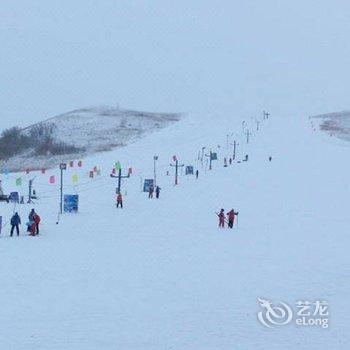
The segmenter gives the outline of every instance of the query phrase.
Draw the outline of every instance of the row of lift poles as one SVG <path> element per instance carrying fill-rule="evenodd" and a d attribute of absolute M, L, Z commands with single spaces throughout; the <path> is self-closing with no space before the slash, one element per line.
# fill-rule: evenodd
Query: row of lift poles
<path fill-rule="evenodd" d="M 67 163 L 61 163 L 60 166 L 60 214 L 64 213 L 63 212 L 63 173 L 67 168 Z M 130 177 L 130 172 L 126 175 L 122 175 L 122 170 L 120 166 L 117 175 L 113 174 L 109 175 L 113 178 L 117 178 L 118 180 L 116 192 L 119 193 L 121 192 L 121 179 Z M 211 149 L 208 154 L 205 151 L 206 147 L 202 147 L 201 152 L 201 156 L 202 168 L 203 164 L 204 157 L 209 158 L 209 170 L 213 169 L 212 168 L 213 153 Z M 178 178 L 179 168 L 186 166 L 183 164 L 179 164 L 178 158 L 174 157 L 174 164 L 170 164 L 170 166 L 175 168 L 175 185 L 178 185 Z M 233 160 L 235 159 L 237 147 L 239 144 L 235 139 L 233 143 L 229 143 L 229 137 L 233 135 L 227 134 L 227 150 L 229 147 L 229 145 L 233 145 Z M 154 182 L 154 186 L 156 186 L 157 177 L 156 174 L 156 161 L 158 160 L 158 156 L 156 154 L 153 158 Z M 249 129 L 245 130 L 245 120 L 242 123 L 242 129 L 246 136 L 246 141 L 248 144 L 251 133 Z M 28 203 L 31 203 L 32 196 L 32 186 L 34 179 L 29 180 L 29 196 Z M 270 114 L 264 111 L 263 112 L 263 118 L 264 120 L 269 118 Z M 259 130 L 260 121 L 256 120 L 257 130 Z"/>
<path fill-rule="evenodd" d="M 209 158 L 209 170 L 213 169 L 212 168 L 213 152 L 210 150 L 209 154 L 205 154 L 205 151 L 206 147 L 202 147 L 201 152 L 201 156 L 198 158 L 200 159 L 202 164 L 202 169 L 203 167 L 204 156 Z M 234 146 L 233 147 L 233 155 L 232 159 L 235 160 L 236 157 L 237 147 L 239 144 L 235 139 L 233 143 L 229 143 L 229 138 L 233 136 L 233 132 L 232 134 L 227 134 L 226 137 L 227 137 L 226 141 L 227 145 L 226 146 L 228 150 L 230 145 Z M 250 130 L 248 129 L 245 130 L 246 122 L 242 120 L 242 130 L 243 132 L 246 136 L 246 143 L 249 144 L 250 138 L 252 134 Z M 270 113 L 263 111 L 263 120 L 269 119 Z M 261 122 L 257 119 L 256 120 L 256 130 L 259 131 Z"/>

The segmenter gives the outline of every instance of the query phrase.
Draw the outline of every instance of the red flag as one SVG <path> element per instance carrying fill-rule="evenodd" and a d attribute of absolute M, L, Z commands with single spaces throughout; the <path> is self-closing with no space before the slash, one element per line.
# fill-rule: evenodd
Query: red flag
<path fill-rule="evenodd" d="M 98 169 L 97 166 L 94 166 L 93 171 L 96 172 L 97 172 Z"/>
<path fill-rule="evenodd" d="M 79 161 L 78 163 L 78 167 L 82 167 L 82 161 Z"/>
<path fill-rule="evenodd" d="M 175 161 L 177 161 L 177 158 L 175 154 L 173 157 L 174 162 Z"/>
<path fill-rule="evenodd" d="M 116 169 L 114 167 L 112 170 L 112 174 L 116 174 Z"/>
<path fill-rule="evenodd" d="M 133 171 L 131 167 L 128 169 L 128 174 L 131 175 Z"/>
<path fill-rule="evenodd" d="M 49 182 L 50 184 L 54 184 L 55 182 L 55 177 L 53 174 L 51 177 L 50 175 Z"/>
<path fill-rule="evenodd" d="M 42 168 L 41 171 L 42 174 L 45 174 L 46 170 L 45 168 Z"/>
<path fill-rule="evenodd" d="M 70 161 L 69 165 L 71 166 L 69 167 L 74 167 L 74 161 Z"/>

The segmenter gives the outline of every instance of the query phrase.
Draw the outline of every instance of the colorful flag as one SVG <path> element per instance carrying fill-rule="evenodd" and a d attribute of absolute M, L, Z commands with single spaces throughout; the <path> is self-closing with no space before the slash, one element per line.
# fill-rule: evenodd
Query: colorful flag
<path fill-rule="evenodd" d="M 49 182 L 50 184 L 54 184 L 55 182 L 55 177 L 53 174 L 51 177 L 50 175 Z"/>
<path fill-rule="evenodd" d="M 77 183 L 78 181 L 78 175 L 76 174 L 75 173 L 72 177 L 72 181 L 73 183 Z"/>
<path fill-rule="evenodd" d="M 177 156 L 175 154 L 173 157 L 173 161 L 177 161 Z"/>
<path fill-rule="evenodd" d="M 42 174 L 45 174 L 46 170 L 45 168 L 42 168 L 41 171 Z"/>
<path fill-rule="evenodd" d="M 78 163 L 78 167 L 82 167 L 82 161 L 79 161 Z"/>
<path fill-rule="evenodd" d="M 96 173 L 99 177 L 101 174 L 101 170 L 99 168 L 96 172 Z"/>
<path fill-rule="evenodd" d="M 74 167 L 74 161 L 70 161 L 69 165 L 70 167 Z"/>
<path fill-rule="evenodd" d="M 20 177 L 21 178 L 16 178 L 16 186 L 22 186 L 22 178 Z"/>
<path fill-rule="evenodd" d="M 128 174 L 131 175 L 133 173 L 133 169 L 130 167 L 128 170 Z"/>
<path fill-rule="evenodd" d="M 121 170 L 121 168 L 122 170 L 121 165 L 119 161 L 115 163 L 115 169 L 117 170 Z"/>

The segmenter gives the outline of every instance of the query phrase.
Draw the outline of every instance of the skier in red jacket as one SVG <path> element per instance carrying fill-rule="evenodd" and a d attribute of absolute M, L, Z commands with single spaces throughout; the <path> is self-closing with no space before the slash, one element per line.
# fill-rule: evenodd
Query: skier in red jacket
<path fill-rule="evenodd" d="M 220 213 L 218 214 L 219 220 L 219 228 L 224 228 L 225 220 L 225 214 L 224 209 L 221 209 Z"/>
<path fill-rule="evenodd" d="M 233 209 L 227 213 L 228 219 L 228 227 L 232 229 L 233 228 L 233 224 L 235 219 L 235 216 L 239 214 L 239 213 L 234 211 L 234 209 Z"/>
<path fill-rule="evenodd" d="M 117 195 L 116 200 L 117 203 L 116 204 L 117 209 L 120 205 L 121 208 L 123 208 L 123 198 L 121 193 L 119 192 Z"/>
<path fill-rule="evenodd" d="M 33 220 L 35 224 L 35 230 L 36 234 L 39 234 L 39 226 L 41 219 L 40 217 L 36 212 L 33 216 Z"/>
<path fill-rule="evenodd" d="M 35 236 L 36 234 L 36 223 L 34 221 L 30 221 L 28 224 L 28 228 L 29 236 Z"/>

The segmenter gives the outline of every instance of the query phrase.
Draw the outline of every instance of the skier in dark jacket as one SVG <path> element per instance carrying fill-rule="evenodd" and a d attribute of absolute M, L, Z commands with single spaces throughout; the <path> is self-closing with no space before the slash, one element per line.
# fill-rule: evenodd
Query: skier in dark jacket
<path fill-rule="evenodd" d="M 34 209 L 31 209 L 31 210 L 28 217 L 29 221 L 33 221 L 33 218 L 36 213 Z"/>
<path fill-rule="evenodd" d="M 196 175 L 196 179 L 198 179 L 199 175 L 199 171 L 197 169 L 195 175 Z"/>
<path fill-rule="evenodd" d="M 148 198 L 153 198 L 154 188 L 154 187 L 152 184 L 149 188 L 149 193 Z"/>
<path fill-rule="evenodd" d="M 158 186 L 156 186 L 156 198 L 159 199 L 160 192 L 161 188 Z"/>
<path fill-rule="evenodd" d="M 17 212 L 12 216 L 11 221 L 11 231 L 10 235 L 12 238 L 14 231 L 15 227 L 16 228 L 17 236 L 19 236 L 19 225 L 21 224 L 21 220 L 20 217 Z"/>
<path fill-rule="evenodd" d="M 234 209 L 233 209 L 227 213 L 228 219 L 228 227 L 232 229 L 233 228 L 233 224 L 235 219 L 235 216 L 239 214 L 239 213 L 234 211 Z"/>

